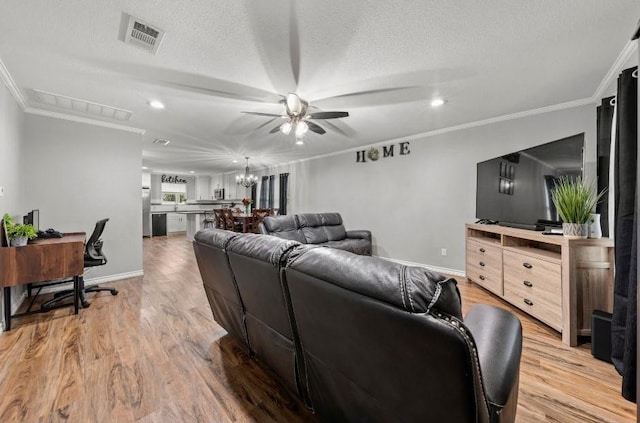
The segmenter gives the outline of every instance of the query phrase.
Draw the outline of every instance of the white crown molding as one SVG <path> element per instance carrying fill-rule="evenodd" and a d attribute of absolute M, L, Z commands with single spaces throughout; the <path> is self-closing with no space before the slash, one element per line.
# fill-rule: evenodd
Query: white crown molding
<path fill-rule="evenodd" d="M 602 99 L 608 86 L 615 81 L 618 76 L 623 69 L 622 69 L 625 64 L 636 51 L 638 46 L 638 40 L 629 40 L 614 62 L 592 96 L 594 102 L 597 102 Z"/>
<path fill-rule="evenodd" d="M 24 111 L 26 113 L 38 115 L 81 123 L 125 131 L 143 135 L 147 132 L 145 129 L 137 128 L 93 119 L 62 113 L 31 107 L 27 107 Z"/>
<path fill-rule="evenodd" d="M 572 101 L 510 114 L 449 127 L 439 129 L 393 139 L 370 144 L 358 147 L 354 147 L 347 149 L 290 162 L 291 163 L 303 162 L 313 160 L 359 151 L 383 145 L 415 140 L 467 129 L 517 119 L 533 116 L 546 113 L 579 107 L 591 104 L 595 104 L 595 100 L 591 97 Z"/>
<path fill-rule="evenodd" d="M 4 83 L 11 94 L 22 110 L 25 111 L 26 107 L 26 103 L 23 95 L 8 71 L 1 59 L 0 60 L 0 78 Z"/>
<path fill-rule="evenodd" d="M 442 267 L 413 262 L 402 260 L 379 256 L 376 256 L 399 264 L 410 266 L 423 267 L 443 274 L 456 276 L 465 277 L 465 272 L 461 270 L 453 269 Z"/>

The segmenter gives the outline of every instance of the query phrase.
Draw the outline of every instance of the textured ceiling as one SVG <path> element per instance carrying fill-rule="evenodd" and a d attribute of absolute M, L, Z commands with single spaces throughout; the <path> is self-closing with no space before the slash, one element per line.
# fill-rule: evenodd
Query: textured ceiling
<path fill-rule="evenodd" d="M 302 1 L 120 0 L 4 0 L 0 6 L 0 58 L 29 106 L 144 129 L 143 164 L 157 171 L 212 173 L 242 168 L 244 155 L 251 156 L 252 167 L 286 162 L 477 121 L 588 98 L 592 96 L 627 43 L 640 15 L 640 1 L 565 0 L 456 2 L 431 1 Z M 282 120 L 244 114 L 240 111 L 282 113 L 283 107 L 278 101 L 289 92 L 296 92 L 319 110 L 345 110 L 351 114 L 348 118 L 317 122 L 327 130 L 327 135 L 307 134 L 304 146 L 296 146 L 293 135 L 268 134 Z M 132 118 L 126 123 L 58 108 L 37 102 L 33 89 L 132 111 Z M 123 15 L 128 13 L 167 32 L 156 56 L 122 42 Z M 448 102 L 437 110 L 429 107 L 430 100 L 440 95 Z M 150 109 L 149 100 L 161 100 L 167 107 L 163 110 Z M 167 147 L 152 144 L 155 137 L 172 140 Z"/>

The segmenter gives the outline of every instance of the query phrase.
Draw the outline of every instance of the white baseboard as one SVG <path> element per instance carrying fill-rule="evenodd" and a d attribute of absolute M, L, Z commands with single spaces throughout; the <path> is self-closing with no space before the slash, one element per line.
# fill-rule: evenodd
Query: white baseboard
<path fill-rule="evenodd" d="M 93 278 L 85 278 L 85 286 L 89 286 L 126 279 L 134 277 L 138 277 L 144 274 L 143 270 L 122 273 Z M 73 282 L 41 288 L 40 294 L 52 293 L 72 289 L 73 285 Z M 27 290 L 26 285 L 22 285 L 23 291 L 21 296 L 16 301 L 12 301 L 11 310 L 14 315 L 18 308 L 27 297 Z M 1 334 L 4 330 L 5 324 L 4 317 L 2 317 L 0 332 Z"/>
<path fill-rule="evenodd" d="M 456 276 L 465 277 L 466 273 L 462 270 L 453 269 L 442 267 L 419 263 L 396 259 L 385 257 L 378 256 L 378 257 L 401 264 L 409 266 L 414 266 L 423 267 L 437 272 Z"/>

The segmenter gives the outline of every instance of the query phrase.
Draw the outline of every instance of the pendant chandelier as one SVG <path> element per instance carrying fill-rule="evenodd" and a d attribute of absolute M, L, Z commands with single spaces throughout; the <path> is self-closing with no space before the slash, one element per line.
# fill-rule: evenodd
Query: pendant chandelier
<path fill-rule="evenodd" d="M 252 174 L 249 173 L 249 165 L 248 163 L 249 157 L 245 157 L 246 161 L 245 174 L 240 174 L 236 176 L 236 183 L 246 188 L 249 188 L 257 183 L 258 178 Z"/>

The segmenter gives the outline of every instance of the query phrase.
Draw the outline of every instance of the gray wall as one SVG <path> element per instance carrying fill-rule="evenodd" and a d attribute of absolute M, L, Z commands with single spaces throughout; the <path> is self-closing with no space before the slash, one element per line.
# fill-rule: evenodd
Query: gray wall
<path fill-rule="evenodd" d="M 403 156 L 396 155 L 392 158 L 381 158 L 376 162 L 356 163 L 355 151 L 297 163 L 294 170 L 296 202 L 291 212 L 339 211 L 342 215 L 347 229 L 371 229 L 374 239 L 374 254 L 385 257 L 432 266 L 443 270 L 464 271 L 464 224 L 475 221 L 476 163 L 512 152 L 580 133 L 585 133 L 585 171 L 588 177 L 595 176 L 595 125 L 595 104 L 558 111 L 430 136 L 409 138 L 411 154 Z M 441 248 L 447 248 L 447 256 L 441 256 Z"/>
<path fill-rule="evenodd" d="M 20 166 L 22 155 L 22 144 L 24 125 L 24 115 L 4 84 L 0 83 L 0 186 L 4 188 L 4 196 L 0 198 L 0 217 L 6 213 L 12 216 L 23 216 L 22 197 L 20 186 Z M 13 289 L 12 301 L 14 305 L 13 310 L 17 307 L 21 292 Z M 4 304 L 3 300 L 0 304 L 0 310 Z M 0 299 L 2 299 L 2 292 L 0 292 Z"/>
<path fill-rule="evenodd" d="M 40 228 L 52 227 L 63 232 L 84 231 L 89 236 L 98 220 L 105 217 L 110 218 L 103 236 L 105 252 L 109 260 L 107 265 L 95 268 L 86 276 L 88 280 L 108 275 L 115 278 L 142 272 L 141 199 L 140 177 L 141 159 L 141 135 L 124 131 L 34 115 L 27 115 L 26 120 L 22 166 L 18 172 L 24 196 L 21 213 L 34 209 L 40 209 Z"/>

